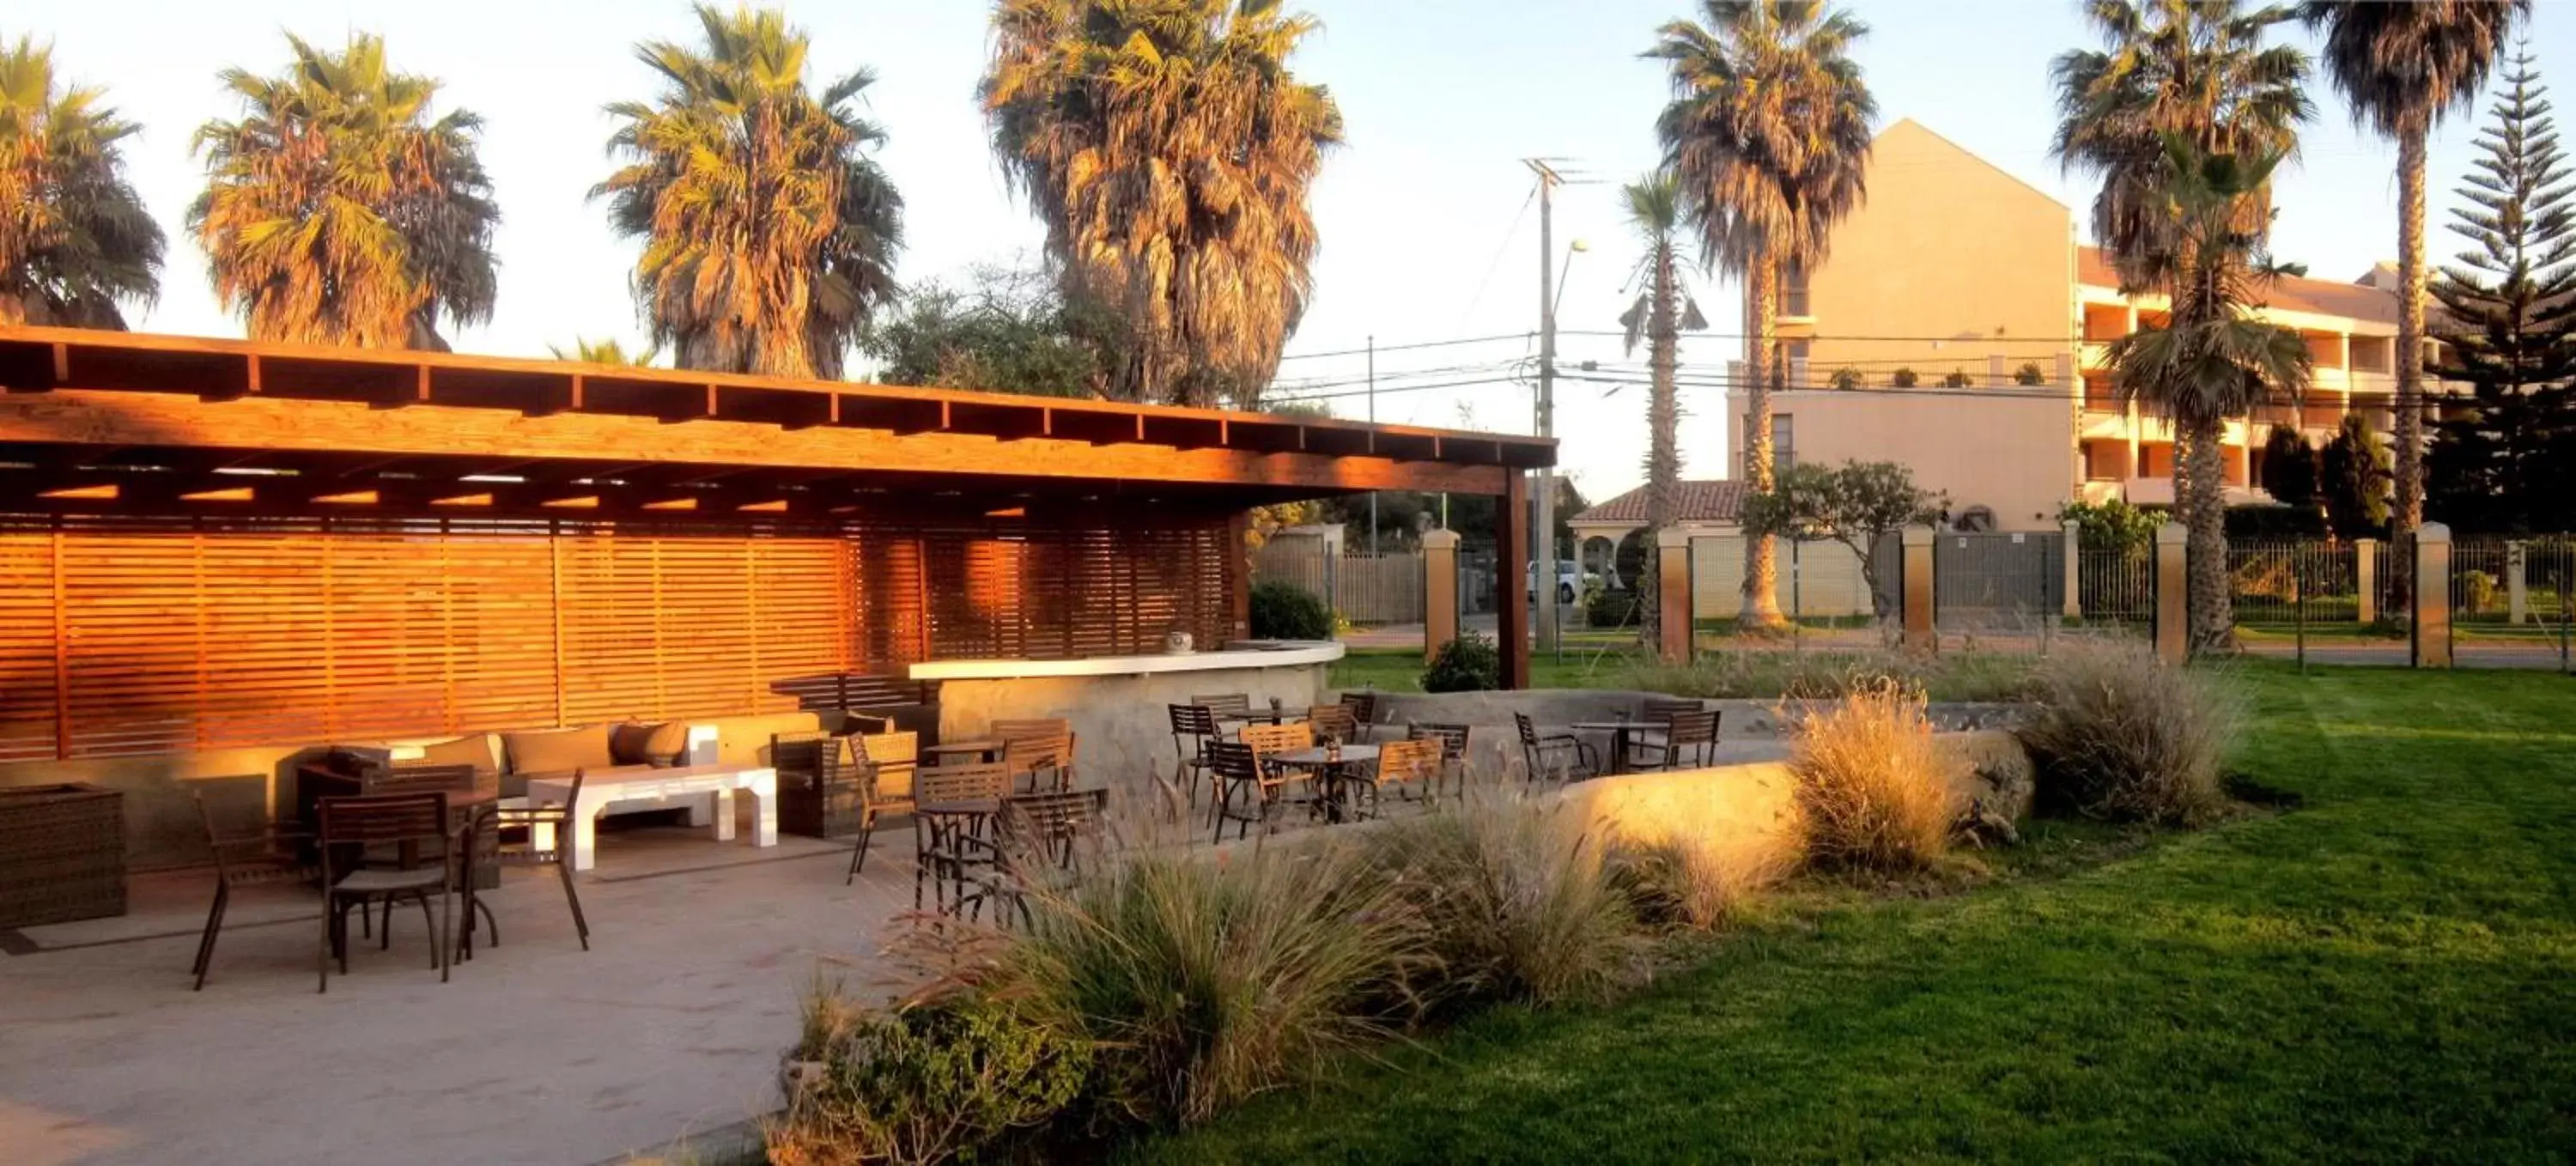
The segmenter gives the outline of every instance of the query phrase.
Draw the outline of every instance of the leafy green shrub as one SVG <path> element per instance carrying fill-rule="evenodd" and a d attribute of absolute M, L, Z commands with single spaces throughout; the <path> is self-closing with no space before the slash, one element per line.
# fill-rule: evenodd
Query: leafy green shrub
<path fill-rule="evenodd" d="M 2017 368 L 2013 375 L 2016 384 L 2022 386 L 2038 386 L 2046 384 L 2047 374 L 2037 362 L 2026 362 Z"/>
<path fill-rule="evenodd" d="M 1494 641 L 1477 633 L 1465 632 L 1443 646 L 1421 677 L 1421 687 L 1427 693 L 1436 693 L 1496 690 L 1502 686 L 1500 654 Z"/>
<path fill-rule="evenodd" d="M 1336 840 L 1303 847 L 1243 849 L 1218 858 L 1174 852 L 1143 852 L 1087 876 L 1069 892 L 1033 901 L 1031 925 L 1005 957 L 1003 977 L 1035 1014 L 1094 1043 L 1093 1101 L 1107 1119 L 1166 1126 L 1198 1123 L 1258 1093 L 1298 1080 L 1334 1054 L 1388 1035 L 1393 1005 L 1422 961 L 1422 931 L 1392 885 L 1369 874 L 1355 845 Z"/>
<path fill-rule="evenodd" d="M 2226 535 L 2231 540 L 2258 539 L 2320 539 L 2328 536 L 2326 520 L 2322 512 L 2314 508 L 2301 509 L 2283 505 L 2242 505 L 2226 507 L 2223 522 Z"/>
<path fill-rule="evenodd" d="M 1832 389 L 1846 391 L 1856 390 L 1862 387 L 1864 383 L 1862 373 L 1856 368 L 1846 366 L 1836 370 L 1831 376 L 1828 383 Z"/>
<path fill-rule="evenodd" d="M 1921 696 L 1891 683 L 1859 690 L 1838 703 L 1819 707 L 1799 725 L 1788 763 L 1804 825 L 1807 858 L 1821 868 L 1895 874 L 1929 869 L 1945 857 L 1961 807 L 1954 780 L 1965 763 L 1936 744 Z"/>
<path fill-rule="evenodd" d="M 1890 384 L 1895 387 L 1902 388 L 1909 388 L 1916 387 L 1919 383 L 1919 375 L 1909 367 L 1901 367 L 1890 373 Z"/>
<path fill-rule="evenodd" d="M 1249 604 L 1250 634 L 1256 639 L 1305 640 L 1330 640 L 1334 635 L 1335 616 L 1322 599 L 1306 589 L 1285 580 L 1272 579 L 1258 582 L 1251 589 Z"/>
<path fill-rule="evenodd" d="M 1949 388 L 1962 388 L 1973 387 L 1973 378 L 1962 370 L 1955 369 L 1943 377 L 1943 386 Z"/>
<path fill-rule="evenodd" d="M 2502 589 L 2495 574 L 2483 571 L 2471 570 L 2462 573 L 2460 577 L 2461 598 L 2468 615 L 2490 613 L 2501 607 Z"/>
<path fill-rule="evenodd" d="M 2039 668 L 2036 678 L 2038 708 L 2018 733 L 2037 770 L 2040 807 L 2110 819 L 2188 825 L 2204 822 L 2224 809 L 2223 765 L 2237 729 L 2238 715 L 2219 682 L 2208 672 L 2162 665 L 2143 645 L 2090 645 L 2059 650 Z"/>
<path fill-rule="evenodd" d="M 1614 883 L 1596 838 L 1569 831 L 1570 820 L 1526 802 L 1509 801 L 1397 821 L 1370 833 L 1365 844 L 1384 884 L 1396 890 L 1414 910 L 1435 958 L 1436 975 L 1416 982 L 1415 995 L 1426 1008 L 1497 999 L 1544 1004 L 1599 998 L 1617 984 L 1635 954 L 1636 920 L 1627 898 Z"/>
<path fill-rule="evenodd" d="M 2156 532 L 2168 517 L 2167 511 L 2142 509 L 2116 497 L 2100 503 L 2074 501 L 2063 504 L 2058 515 L 2060 521 L 2073 520 L 2078 523 L 2079 546 L 2082 551 L 2097 553 L 2144 551 L 2152 548 Z"/>
<path fill-rule="evenodd" d="M 1633 590 L 1615 590 L 1604 588 L 1593 591 L 1586 596 L 1586 626 L 1593 628 L 1618 628 L 1635 626 L 1640 617 L 1638 593 Z"/>
<path fill-rule="evenodd" d="M 929 1163 L 969 1156 L 1014 1131 L 1046 1123 L 1077 1099 L 1093 1059 L 1089 1042 L 1033 1020 L 1011 1006 L 972 992 L 893 1009 L 860 1008 L 826 992 L 807 1000 L 803 1039 L 789 1057 L 788 1106 L 785 1116 L 766 1132 L 770 1162 L 783 1166 L 866 1161 Z"/>

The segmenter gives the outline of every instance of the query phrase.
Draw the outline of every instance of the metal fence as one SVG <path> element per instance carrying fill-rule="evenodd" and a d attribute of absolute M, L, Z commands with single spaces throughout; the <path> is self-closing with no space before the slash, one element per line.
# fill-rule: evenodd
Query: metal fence
<path fill-rule="evenodd" d="M 2063 536 L 2055 533 L 1941 533 L 1933 544 L 1935 626 L 1944 633 L 2038 629 L 2054 622 L 2063 611 Z"/>
<path fill-rule="evenodd" d="M 2153 623 L 2154 614 L 2154 578 L 2152 549 L 2142 547 L 2111 550 L 2078 550 L 2077 618 L 2087 626 L 2142 628 Z"/>
<path fill-rule="evenodd" d="M 2303 624 L 2357 624 L 2360 618 L 2358 552 L 2354 544 L 2307 540 L 2253 540 L 2231 542 L 2228 549 L 2232 610 L 2238 627 L 2295 628 Z"/>

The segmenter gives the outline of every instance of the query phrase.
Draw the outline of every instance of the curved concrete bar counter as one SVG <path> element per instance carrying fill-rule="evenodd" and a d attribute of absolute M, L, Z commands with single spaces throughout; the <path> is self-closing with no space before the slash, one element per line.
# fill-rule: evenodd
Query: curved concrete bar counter
<path fill-rule="evenodd" d="M 1154 790 L 1153 777 L 1172 778 L 1177 762 L 1167 708 L 1201 695 L 1243 693 L 1258 710 L 1275 698 L 1284 709 L 1299 711 L 1324 700 L 1328 668 L 1345 654 L 1338 642 L 1237 642 L 1220 651 L 1048 660 L 960 660 L 915 664 L 909 669 L 911 679 L 938 682 L 941 740 L 981 738 L 994 720 L 1053 717 L 1069 720 L 1077 736 L 1077 784 L 1114 787 L 1125 798 L 1149 798 Z"/>

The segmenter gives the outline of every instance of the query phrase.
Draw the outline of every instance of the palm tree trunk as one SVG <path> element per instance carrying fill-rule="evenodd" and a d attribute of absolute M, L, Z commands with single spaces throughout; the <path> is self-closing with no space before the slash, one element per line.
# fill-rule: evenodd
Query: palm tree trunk
<path fill-rule="evenodd" d="M 2424 246 L 2426 127 L 2416 126 L 2400 132 L 2399 185 L 2400 198 L 2398 372 L 2394 411 L 2395 444 L 2390 542 L 2396 561 L 2399 603 L 2397 610 L 2408 610 L 2402 601 L 2411 595 L 2411 533 L 2422 521 L 2423 394 L 2421 349 L 2424 329 L 2426 286 Z"/>
<path fill-rule="evenodd" d="M 2230 653 L 2234 647 L 2228 554 L 2224 528 L 2225 511 L 2221 421 L 2193 423 L 2184 456 L 2189 468 L 2179 485 L 2185 490 L 2185 519 L 2188 529 L 2187 554 L 2187 630 L 2192 653 Z"/>
<path fill-rule="evenodd" d="M 1771 392 L 1780 269 L 1777 259 L 1765 257 L 1750 265 L 1746 290 L 1751 325 L 1748 329 L 1748 385 L 1744 477 L 1750 491 L 1769 492 L 1775 485 Z M 1742 602 L 1737 627 L 1740 632 L 1767 632 L 1785 625 L 1776 601 L 1777 576 L 1775 539 L 1768 535 L 1748 538 L 1745 549 Z"/>
<path fill-rule="evenodd" d="M 1672 248 L 1667 244 L 1656 249 L 1650 315 L 1650 448 L 1648 462 L 1647 524 L 1649 529 L 1648 565 L 1641 579 L 1641 635 L 1649 651 L 1662 651 L 1660 596 L 1660 533 L 1676 521 L 1679 462 L 1677 447 L 1677 382 L 1678 280 Z"/>

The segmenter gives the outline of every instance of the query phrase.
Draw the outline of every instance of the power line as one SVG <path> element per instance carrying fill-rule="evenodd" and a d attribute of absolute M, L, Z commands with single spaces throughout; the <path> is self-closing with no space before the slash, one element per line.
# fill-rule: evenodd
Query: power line
<path fill-rule="evenodd" d="M 1379 353 L 1491 343 L 1509 340 L 1525 340 L 1533 334 L 1526 332 L 1377 346 L 1375 351 Z M 1287 354 L 1281 356 L 1281 361 L 1367 355 L 1369 349 L 1362 348 L 1336 351 Z"/>

